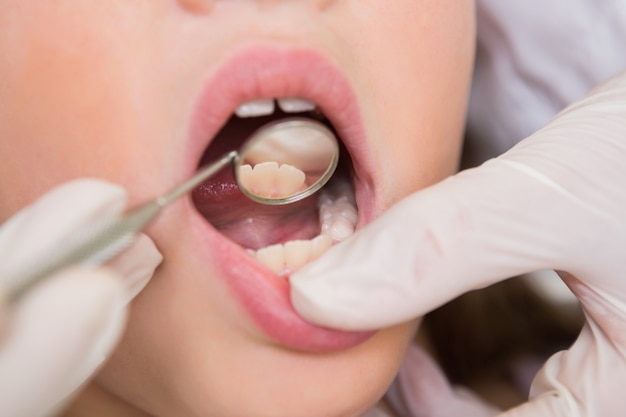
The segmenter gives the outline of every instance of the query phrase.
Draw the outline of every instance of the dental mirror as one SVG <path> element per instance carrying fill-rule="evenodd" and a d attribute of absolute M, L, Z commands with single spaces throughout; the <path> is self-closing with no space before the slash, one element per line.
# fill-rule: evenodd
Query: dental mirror
<path fill-rule="evenodd" d="M 263 204 L 276 205 L 288 204 L 310 196 L 323 187 L 333 174 L 337 166 L 339 157 L 339 148 L 337 140 L 332 131 L 318 121 L 302 118 L 289 118 L 270 123 L 260 128 L 242 147 L 234 159 L 234 170 L 235 178 L 242 193 L 252 200 Z"/>
<path fill-rule="evenodd" d="M 336 169 L 339 157 L 339 144 L 333 132 L 321 123 L 311 119 L 301 118 L 286 118 L 264 125 L 252 135 L 239 151 L 233 150 L 201 169 L 193 176 L 163 195 L 112 218 L 107 218 L 76 235 L 75 239 L 59 250 L 55 250 L 38 262 L 14 274 L 20 279 L 7 280 L 16 284 L 8 290 L 8 299 L 13 303 L 40 281 L 69 265 L 84 263 L 98 264 L 110 259 L 130 245 L 137 233 L 141 231 L 169 205 L 195 188 L 234 161 L 234 176 L 242 192 L 249 198 L 262 204 L 277 205 L 289 204 L 310 196 L 324 186 Z"/>

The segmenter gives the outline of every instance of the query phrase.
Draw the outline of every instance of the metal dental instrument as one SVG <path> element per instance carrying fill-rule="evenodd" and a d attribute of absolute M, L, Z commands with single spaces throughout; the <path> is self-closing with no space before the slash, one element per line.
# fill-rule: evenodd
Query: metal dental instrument
<path fill-rule="evenodd" d="M 311 195 L 320 189 L 331 177 L 337 166 L 339 158 L 339 148 L 337 140 L 332 131 L 319 122 L 304 118 L 288 118 L 266 124 L 256 131 L 238 151 L 234 150 L 227 153 L 214 162 L 204 167 L 193 177 L 156 199 L 112 218 L 106 219 L 77 236 L 63 248 L 55 248 L 55 252 L 41 262 L 15 274 L 21 278 L 7 281 L 19 283 L 7 291 L 10 303 L 16 301 L 41 280 L 66 267 L 76 264 L 100 264 L 112 258 L 131 245 L 135 236 L 160 214 L 163 209 L 195 188 L 228 165 L 234 163 L 234 176 L 242 192 L 249 198 L 262 204 L 279 205 L 293 203 Z M 278 184 L 272 183 L 271 178 L 287 178 L 288 182 L 277 180 Z M 250 173 L 258 169 L 264 172 L 256 177 Z M 277 175 L 276 170 L 287 169 L 286 175 Z"/>

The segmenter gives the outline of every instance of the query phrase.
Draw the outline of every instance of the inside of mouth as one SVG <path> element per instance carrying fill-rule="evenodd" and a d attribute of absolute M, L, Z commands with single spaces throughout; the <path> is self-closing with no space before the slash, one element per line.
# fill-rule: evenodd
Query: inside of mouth
<path fill-rule="evenodd" d="M 249 254 L 276 274 L 287 275 L 320 256 L 335 243 L 344 239 L 353 233 L 358 217 L 351 180 L 352 165 L 348 152 L 341 146 L 339 166 L 329 183 L 320 191 L 311 196 L 292 204 L 277 206 L 264 205 L 251 200 L 242 193 L 235 180 L 232 165 L 226 168 L 205 182 L 192 193 L 192 199 L 197 210 L 211 225 L 229 239 L 246 249 Z M 335 130 L 323 114 L 317 110 L 293 113 L 286 113 L 278 108 L 270 115 L 240 118 L 234 114 L 218 133 L 202 156 L 199 167 L 211 162 L 230 151 L 238 149 L 260 127 L 272 121 L 295 116 L 315 119 Z"/>

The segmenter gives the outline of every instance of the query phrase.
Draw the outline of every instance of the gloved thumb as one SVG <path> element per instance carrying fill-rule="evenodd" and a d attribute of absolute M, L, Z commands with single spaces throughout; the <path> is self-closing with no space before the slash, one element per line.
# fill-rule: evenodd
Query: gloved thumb
<path fill-rule="evenodd" d="M 432 358 L 417 345 L 410 345 L 397 376 L 387 393 L 386 398 L 390 405 L 399 415 L 417 417 L 493 417 L 500 413 L 499 409 L 485 401 L 469 390 L 451 385 L 442 371 Z"/>
<path fill-rule="evenodd" d="M 406 321 L 424 314 L 461 294 L 523 273 L 546 269 L 564 270 L 584 281 L 594 279 L 598 285 L 611 286 L 623 269 L 623 248 L 626 243 L 626 225 L 623 214 L 626 201 L 622 186 L 626 180 L 626 147 L 623 140 L 626 124 L 623 110 L 626 99 L 626 73 L 559 115 L 553 122 L 503 155 L 476 168 L 462 172 L 403 200 L 369 225 L 329 251 L 317 261 L 301 269 L 290 277 L 292 302 L 302 316 L 316 324 L 347 330 L 370 330 Z"/>
<path fill-rule="evenodd" d="M 530 185 L 528 176 L 513 164 L 494 161 L 476 169 L 464 172 L 409 197 L 393 207 L 372 223 L 342 243 L 332 248 L 319 260 L 306 266 L 290 277 L 292 302 L 302 316 L 320 325 L 347 330 L 372 330 L 409 320 L 422 315 L 465 292 L 489 285 L 497 280 L 531 270 L 545 269 L 547 260 L 561 255 L 564 249 L 561 243 L 562 236 L 555 236 L 552 221 L 559 221 L 559 216 L 531 216 L 539 202 L 553 200 L 553 189 L 539 180 Z"/>

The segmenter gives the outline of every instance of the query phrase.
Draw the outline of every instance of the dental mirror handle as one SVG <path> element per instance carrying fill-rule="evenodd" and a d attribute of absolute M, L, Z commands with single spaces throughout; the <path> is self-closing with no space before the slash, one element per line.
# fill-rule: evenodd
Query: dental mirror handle
<path fill-rule="evenodd" d="M 130 246 L 136 235 L 146 227 L 163 209 L 176 200 L 189 192 L 232 162 L 237 155 L 237 151 L 231 151 L 213 163 L 199 171 L 196 175 L 157 199 L 142 205 L 118 216 L 106 219 L 100 223 L 80 233 L 63 248 L 56 250 L 35 265 L 18 272 L 19 279 L 12 279 L 8 281 L 18 283 L 14 286 L 8 289 L 8 299 L 10 303 L 14 303 L 39 282 L 64 268 L 77 264 L 100 264 L 109 260 Z"/>

